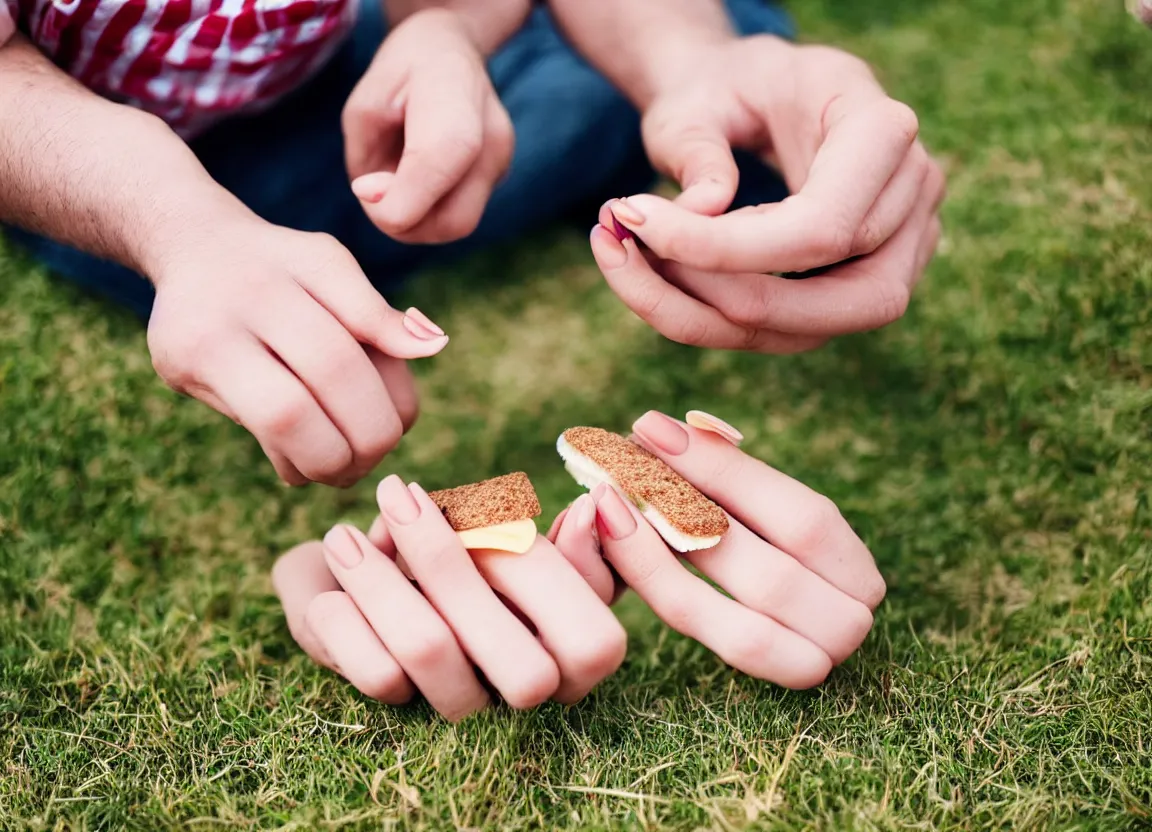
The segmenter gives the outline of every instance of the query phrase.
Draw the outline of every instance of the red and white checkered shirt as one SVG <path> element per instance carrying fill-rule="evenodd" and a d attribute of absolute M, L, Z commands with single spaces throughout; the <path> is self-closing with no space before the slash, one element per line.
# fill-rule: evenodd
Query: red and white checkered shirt
<path fill-rule="evenodd" d="M 60 67 L 99 95 L 154 113 L 184 136 L 194 135 L 225 115 L 261 109 L 301 84 L 330 58 L 355 23 L 358 0 L 0 0 L 0 46 L 19 28 Z"/>

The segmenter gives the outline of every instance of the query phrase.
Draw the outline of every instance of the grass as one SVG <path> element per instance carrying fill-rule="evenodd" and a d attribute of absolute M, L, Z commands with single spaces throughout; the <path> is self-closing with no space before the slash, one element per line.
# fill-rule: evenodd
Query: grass
<path fill-rule="evenodd" d="M 668 345 L 630 317 L 601 284 L 579 235 L 563 233 L 435 277 L 415 295 L 457 337 L 445 357 L 421 368 L 426 406 L 421 424 L 386 467 L 436 487 L 520 467 L 532 470 L 550 514 L 576 494 L 550 448 L 558 430 L 577 421 L 622 427 L 646 408 L 714 408 L 749 434 L 749 450 L 833 497 L 876 553 L 891 588 L 867 645 L 819 690 L 793 694 L 734 674 L 699 646 L 670 634 L 631 598 L 621 609 L 632 639 L 625 668 L 582 705 L 517 714 L 500 709 L 453 728 L 420 706 L 397 710 L 373 704 L 309 663 L 289 640 L 267 578 L 275 553 L 344 517 L 363 524 L 372 514 L 371 482 L 348 492 L 280 489 L 254 441 L 231 423 L 167 392 L 152 374 L 142 331 L 132 320 L 61 288 L 12 252 L 0 250 L 0 826 L 7 828 L 554 829 L 1149 829 L 1152 818 L 1152 201 L 1152 36 L 1125 17 L 1119 0 L 839 3 L 795 3 L 806 37 L 840 44 L 874 60 L 886 84 L 920 112 L 925 137 L 950 170 L 945 246 L 905 321 L 878 333 L 844 339 L 812 355 L 784 358 L 708 353 Z"/>

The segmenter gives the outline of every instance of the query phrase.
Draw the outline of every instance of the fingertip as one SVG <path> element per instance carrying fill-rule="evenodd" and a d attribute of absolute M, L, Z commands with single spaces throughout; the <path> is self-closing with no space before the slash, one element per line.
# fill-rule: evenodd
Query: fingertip
<path fill-rule="evenodd" d="M 621 268 L 628 263 L 628 251 L 623 242 L 611 231 L 600 224 L 591 229 L 590 242 L 595 259 L 602 270 L 611 271 Z"/>
<path fill-rule="evenodd" d="M 724 213 L 731 205 L 735 192 L 735 188 L 713 179 L 699 181 L 686 185 L 681 193 L 672 203 L 676 206 L 695 213 L 710 216 L 718 216 Z"/>
<path fill-rule="evenodd" d="M 358 177 L 352 181 L 351 186 L 354 195 L 363 202 L 374 205 L 379 203 L 383 200 L 389 186 L 394 178 L 394 174 L 386 172 L 373 172 Z"/>

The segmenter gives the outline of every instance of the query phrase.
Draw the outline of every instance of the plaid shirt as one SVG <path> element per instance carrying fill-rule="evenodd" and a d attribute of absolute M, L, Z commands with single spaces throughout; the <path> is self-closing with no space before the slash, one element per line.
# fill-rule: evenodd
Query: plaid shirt
<path fill-rule="evenodd" d="M 186 137 L 201 131 L 225 115 L 257 110 L 300 85 L 332 56 L 354 24 L 358 0 L 0 0 L 0 46 L 19 28 L 57 65 L 99 95 L 154 113 Z"/>

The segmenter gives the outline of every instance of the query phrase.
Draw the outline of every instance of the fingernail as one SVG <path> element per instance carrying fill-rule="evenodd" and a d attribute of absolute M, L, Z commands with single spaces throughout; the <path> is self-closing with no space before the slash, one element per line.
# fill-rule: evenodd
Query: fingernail
<path fill-rule="evenodd" d="M 624 539 L 636 531 L 637 526 L 634 516 L 617 493 L 612 488 L 606 488 L 596 502 L 597 514 L 604 531 L 611 539 L 618 540 Z"/>
<path fill-rule="evenodd" d="M 403 321 L 403 325 L 412 335 L 423 340 L 436 340 L 445 336 L 445 332 L 422 312 L 414 307 L 407 309 Z"/>
<path fill-rule="evenodd" d="M 590 239 L 594 252 L 601 267 L 610 270 L 618 269 L 624 266 L 628 260 L 628 252 L 616 235 L 600 224 L 592 229 Z"/>
<path fill-rule="evenodd" d="M 345 527 L 338 525 L 332 528 L 323 539 L 323 545 L 332 555 L 335 560 L 345 569 L 355 569 L 363 559 L 363 553 L 353 537 Z"/>
<path fill-rule="evenodd" d="M 367 175 L 356 179 L 351 183 L 351 188 L 354 194 L 359 200 L 372 204 L 379 203 L 383 199 L 385 192 L 382 184 L 377 177 L 371 175 Z"/>
<path fill-rule="evenodd" d="M 633 424 L 633 434 L 652 450 L 659 450 L 669 455 L 678 456 L 688 449 L 689 435 L 676 421 L 657 411 L 648 411 Z"/>
<path fill-rule="evenodd" d="M 591 495 L 585 494 L 578 499 L 575 508 L 578 512 L 575 517 L 578 528 L 591 528 L 594 524 L 596 509 L 595 501 Z"/>
<path fill-rule="evenodd" d="M 382 513 L 391 521 L 399 525 L 407 525 L 415 521 L 420 516 L 420 509 L 409 490 L 398 476 L 392 475 L 383 480 L 377 488 L 377 500 Z"/>
<path fill-rule="evenodd" d="M 615 237 L 621 242 L 634 237 L 631 231 L 621 224 L 614 214 L 612 216 L 613 228 L 612 230 Z"/>
<path fill-rule="evenodd" d="M 408 485 L 408 489 L 410 493 L 416 501 L 417 505 L 417 511 L 419 511 L 419 503 L 421 499 L 431 501 L 424 489 L 418 483 L 414 482 Z"/>
<path fill-rule="evenodd" d="M 646 218 L 635 206 L 627 202 L 625 198 L 614 200 L 611 204 L 610 209 L 614 217 L 622 222 L 632 226 L 637 226 L 641 225 L 645 222 Z"/>
<path fill-rule="evenodd" d="M 686 414 L 685 420 L 690 426 L 703 430 L 712 432 L 722 437 L 739 448 L 745 437 L 740 431 L 725 421 L 704 411 L 692 410 Z"/>

